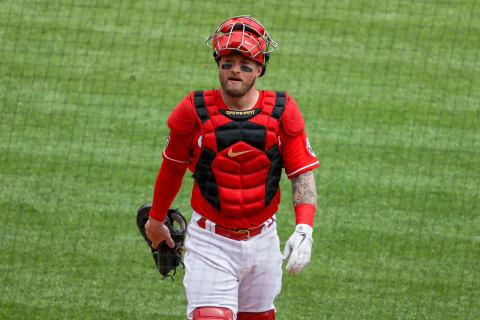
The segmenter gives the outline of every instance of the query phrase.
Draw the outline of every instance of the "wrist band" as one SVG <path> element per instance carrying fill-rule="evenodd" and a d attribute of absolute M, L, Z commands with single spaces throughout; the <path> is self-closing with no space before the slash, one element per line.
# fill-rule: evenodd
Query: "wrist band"
<path fill-rule="evenodd" d="M 312 227 L 313 227 L 314 218 L 316 207 L 315 205 L 308 203 L 299 203 L 294 208 L 296 216 L 296 224 L 306 224 Z"/>

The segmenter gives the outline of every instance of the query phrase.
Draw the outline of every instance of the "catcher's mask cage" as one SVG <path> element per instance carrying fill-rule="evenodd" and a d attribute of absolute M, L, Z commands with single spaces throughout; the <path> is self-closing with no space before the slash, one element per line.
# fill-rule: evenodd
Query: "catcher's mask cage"
<path fill-rule="evenodd" d="M 221 23 L 205 40 L 208 47 L 214 50 L 213 54 L 218 64 L 219 57 L 235 52 L 239 53 L 261 64 L 263 68 L 261 76 L 265 73 L 266 65 L 269 58 L 269 54 L 278 47 L 278 44 L 271 38 L 266 30 L 259 21 L 248 15 L 240 15 L 228 19 Z"/>

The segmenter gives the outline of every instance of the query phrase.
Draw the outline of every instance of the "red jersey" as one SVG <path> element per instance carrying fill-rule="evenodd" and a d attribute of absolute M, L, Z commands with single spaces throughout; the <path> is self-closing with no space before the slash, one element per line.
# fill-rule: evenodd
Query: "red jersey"
<path fill-rule="evenodd" d="M 303 120 L 295 100 L 286 93 L 282 113 L 277 115 L 278 119 L 278 125 L 274 132 L 276 136 L 273 140 L 281 158 L 281 165 L 285 170 L 287 177 L 291 179 L 302 173 L 314 169 L 320 165 L 312 149 L 305 133 Z M 193 92 L 183 99 L 173 112 L 169 120 L 169 125 L 171 129 L 163 155 L 164 161 L 186 165 L 195 174 L 199 160 L 205 147 L 204 142 L 206 130 L 203 126 L 204 120 L 198 118 L 195 112 L 195 97 Z M 221 212 L 220 208 L 205 200 L 198 183 L 195 180 L 192 195 L 192 205 L 193 209 L 210 220 L 227 228 L 250 228 L 260 225 L 277 211 L 280 198 L 280 190 L 274 192 L 264 208 L 255 208 L 253 215 L 246 210 L 235 212 L 236 207 L 231 207 L 227 214 Z M 210 112 L 217 110 L 226 115 L 228 108 L 223 101 L 219 90 L 209 90 Z M 250 113 L 254 122 L 256 116 L 255 111 L 265 109 L 267 97 L 273 92 L 267 91 L 261 91 L 257 102 Z M 242 154 L 231 147 L 222 151 L 230 157 Z M 254 187 L 245 194 L 252 195 Z M 228 119 L 220 120 L 227 123 Z M 229 179 L 226 174 L 224 179 Z M 227 185 L 231 182 L 227 181 Z"/>

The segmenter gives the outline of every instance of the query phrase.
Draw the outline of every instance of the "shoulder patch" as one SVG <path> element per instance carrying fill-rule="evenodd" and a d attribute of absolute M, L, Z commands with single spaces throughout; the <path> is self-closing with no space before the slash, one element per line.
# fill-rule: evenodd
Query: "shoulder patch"
<path fill-rule="evenodd" d="M 281 122 L 284 129 L 287 134 L 293 136 L 297 136 L 301 134 L 304 130 L 305 126 L 304 120 L 298 107 L 295 101 L 292 97 L 287 97 L 287 103 L 284 111 L 281 118 Z"/>
<path fill-rule="evenodd" d="M 174 109 L 171 113 L 168 119 L 167 123 L 170 129 L 176 132 L 185 134 L 191 132 L 194 128 L 197 122 L 193 104 L 192 103 L 192 93 L 182 99 L 182 100 Z"/>

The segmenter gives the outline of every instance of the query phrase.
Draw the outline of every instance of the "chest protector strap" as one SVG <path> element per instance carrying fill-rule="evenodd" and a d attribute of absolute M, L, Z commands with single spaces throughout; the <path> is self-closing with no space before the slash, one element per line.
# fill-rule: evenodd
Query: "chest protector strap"
<path fill-rule="evenodd" d="M 216 90 L 207 91 L 195 91 L 193 97 L 196 112 L 203 136 L 201 154 L 195 166 L 194 177 L 203 198 L 215 209 L 221 211 L 223 215 L 231 217 L 246 217 L 262 211 L 270 204 L 279 191 L 279 182 L 281 177 L 282 161 L 278 143 L 279 120 L 285 108 L 286 100 L 286 92 L 264 91 L 262 105 L 258 108 L 246 111 L 238 111 L 218 109 L 215 103 L 216 97 Z"/>

